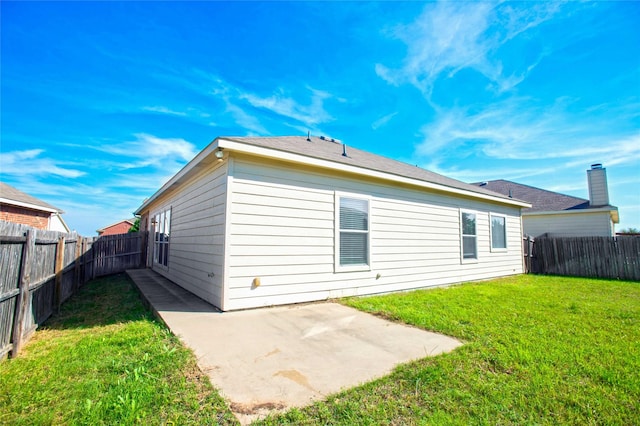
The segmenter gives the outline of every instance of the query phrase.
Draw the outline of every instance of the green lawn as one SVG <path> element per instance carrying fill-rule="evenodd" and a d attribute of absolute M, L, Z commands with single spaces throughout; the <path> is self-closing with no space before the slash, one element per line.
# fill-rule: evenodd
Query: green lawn
<path fill-rule="evenodd" d="M 457 424 L 590 424 L 623 425 L 638 424 L 640 409 L 640 283 L 539 276 L 520 276 L 505 279 L 435 290 L 347 300 L 343 303 L 395 320 L 458 337 L 467 343 L 451 353 L 406 364 L 386 377 L 336 395 L 314 405 L 265 419 L 261 424 L 368 424 L 372 425 Z M 120 275 L 91 282 L 45 325 L 26 346 L 21 357 L 0 363 L 0 424 L 231 424 L 235 422 L 224 401 L 197 369 L 193 355 L 144 309 L 126 277 Z"/>
<path fill-rule="evenodd" d="M 425 424 L 459 425 L 480 424 L 576 424 L 627 425 L 640 424 L 640 283 L 528 275 L 442 289 L 345 300 L 345 304 L 392 319 L 457 337 L 467 343 L 452 353 L 403 365 L 389 376 L 331 397 L 308 408 L 291 411 L 263 422 L 269 424 L 385 424 L 402 425 Z"/>
<path fill-rule="evenodd" d="M 53 317 L 39 329 L 18 358 L 0 362 L 0 424 L 14 425 L 69 424 L 97 425 L 102 424 L 236 424 L 235 419 L 222 399 L 198 369 L 193 355 L 160 323 L 156 321 L 141 303 L 129 280 L 123 274 L 91 281 L 72 299 L 63 305 L 60 315 Z"/>

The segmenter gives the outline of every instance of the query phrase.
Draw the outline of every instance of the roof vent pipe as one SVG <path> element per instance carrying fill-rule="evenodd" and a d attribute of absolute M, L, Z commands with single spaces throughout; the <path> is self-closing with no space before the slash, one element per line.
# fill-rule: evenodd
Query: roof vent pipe
<path fill-rule="evenodd" d="M 311 142 L 309 141 L 311 141 L 310 136 L 310 131 L 308 131 L 307 141 Z"/>
<path fill-rule="evenodd" d="M 347 157 L 348 157 L 346 150 L 346 144 L 343 144 L 343 151 L 342 156 Z"/>

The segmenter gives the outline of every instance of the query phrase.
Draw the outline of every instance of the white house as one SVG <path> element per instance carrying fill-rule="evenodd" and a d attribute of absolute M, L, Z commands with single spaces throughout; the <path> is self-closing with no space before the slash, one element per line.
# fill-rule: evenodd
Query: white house
<path fill-rule="evenodd" d="M 570 237 L 597 236 L 610 237 L 615 236 L 615 224 L 619 222 L 618 208 L 609 204 L 609 200 L 606 170 L 601 164 L 593 164 L 587 172 L 587 183 L 589 194 L 589 200 L 584 199 L 542 189 L 505 180 L 497 180 L 475 183 L 481 187 L 518 199 L 523 200 L 531 204 L 531 208 L 523 209 L 522 216 L 524 234 L 536 237 L 544 234 L 557 237 Z"/>
<path fill-rule="evenodd" d="M 296 137 L 220 137 L 212 142 L 136 211 L 141 217 L 141 229 L 150 229 L 148 266 L 169 279 L 223 310 L 232 310 L 422 288 L 523 273 L 521 209 L 529 204 L 413 166 L 349 147 L 325 137 Z"/>

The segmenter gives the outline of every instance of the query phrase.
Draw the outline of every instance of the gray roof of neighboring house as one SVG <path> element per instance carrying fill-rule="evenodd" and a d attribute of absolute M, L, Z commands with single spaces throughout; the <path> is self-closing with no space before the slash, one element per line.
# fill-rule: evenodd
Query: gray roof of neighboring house
<path fill-rule="evenodd" d="M 58 208 L 47 203 L 39 199 L 25 193 L 3 182 L 0 182 L 0 198 L 2 198 L 20 203 L 30 204 L 31 205 L 45 208 L 45 211 L 53 209 L 59 213 L 65 213 Z"/>
<path fill-rule="evenodd" d="M 414 179 L 501 198 L 510 199 L 501 193 L 493 191 L 489 188 L 485 188 L 473 185 L 432 172 L 412 165 L 354 148 L 346 144 L 346 152 L 347 156 L 343 156 L 343 142 L 321 137 L 311 136 L 308 141 L 306 136 L 283 136 L 279 137 L 218 137 L 221 139 L 303 155 L 315 158 L 354 166 Z"/>
<path fill-rule="evenodd" d="M 593 208 L 602 208 L 606 206 L 591 207 L 588 200 L 542 189 L 505 180 L 493 180 L 484 182 L 477 182 L 472 184 L 483 188 L 509 196 L 510 194 L 513 198 L 529 202 L 533 206 L 529 209 L 524 210 L 528 212 L 555 211 L 577 210 Z M 608 207 L 616 208 L 613 206 L 609 205 Z"/>

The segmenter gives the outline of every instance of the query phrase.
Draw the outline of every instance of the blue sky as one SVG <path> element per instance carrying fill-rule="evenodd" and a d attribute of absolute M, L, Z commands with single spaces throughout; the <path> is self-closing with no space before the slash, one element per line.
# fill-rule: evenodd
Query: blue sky
<path fill-rule="evenodd" d="M 327 135 L 361 149 L 411 163 L 466 182 L 506 179 L 588 199 L 586 170 L 597 161 L 607 168 L 611 203 L 620 207 L 621 228 L 640 226 L 640 2 L 375 2 L 0 2 L 1 7 L 1 180 L 64 210 L 68 225 L 83 235 L 95 235 L 96 229 L 125 218 L 208 143 L 220 135 Z"/>

